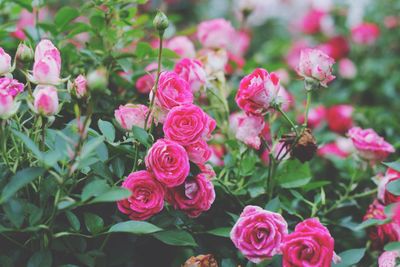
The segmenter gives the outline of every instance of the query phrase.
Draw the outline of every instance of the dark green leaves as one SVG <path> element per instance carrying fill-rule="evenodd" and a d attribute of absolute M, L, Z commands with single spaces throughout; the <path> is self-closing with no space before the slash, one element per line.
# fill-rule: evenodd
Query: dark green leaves
<path fill-rule="evenodd" d="M 213 235 L 223 237 L 229 238 L 230 237 L 230 233 L 231 229 L 230 227 L 220 227 L 222 228 L 218 228 L 207 231 L 207 233 Z"/>
<path fill-rule="evenodd" d="M 399 179 L 392 181 L 387 184 L 386 189 L 391 193 L 395 195 L 400 196 L 400 179 Z"/>
<path fill-rule="evenodd" d="M 126 222 L 122 222 L 114 225 L 109 229 L 108 233 L 119 232 L 128 233 L 141 235 L 142 234 L 149 234 L 161 231 L 164 230 L 152 224 L 147 222 L 141 221 L 128 221 Z"/>
<path fill-rule="evenodd" d="M 38 251 L 32 255 L 28 262 L 27 267 L 51 267 L 52 265 L 52 256 L 50 252 L 51 251 L 45 250 L 41 251 Z"/>
<path fill-rule="evenodd" d="M 123 188 L 115 187 L 109 189 L 103 193 L 96 197 L 91 201 L 90 202 L 91 204 L 103 202 L 114 202 L 120 200 L 126 199 L 127 198 L 131 195 L 131 191 L 128 191 L 130 190 Z"/>
<path fill-rule="evenodd" d="M 400 172 L 400 161 L 396 161 L 392 162 L 383 162 L 382 164 L 389 168 L 393 169 L 399 172 Z"/>
<path fill-rule="evenodd" d="M 359 249 L 351 249 L 343 252 L 339 254 L 340 259 L 341 257 L 341 262 L 338 264 L 333 264 L 334 267 L 342 267 L 353 266 L 353 265 L 358 263 L 364 256 L 366 248 L 361 248 Z"/>
<path fill-rule="evenodd" d="M 303 186 L 307 184 L 311 180 L 311 176 L 310 169 L 308 164 L 303 164 L 297 160 L 287 160 L 282 163 L 282 167 L 279 168 L 275 180 L 284 188 L 295 188 Z"/>
<path fill-rule="evenodd" d="M 101 232 L 104 226 L 104 222 L 102 218 L 99 216 L 95 214 L 91 213 L 85 213 L 84 215 L 84 219 L 87 230 L 91 233 L 94 234 Z"/>
<path fill-rule="evenodd" d="M 65 6 L 58 11 L 55 16 L 54 21 L 57 28 L 60 32 L 64 30 L 65 26 L 67 26 L 71 21 L 79 16 L 79 12 L 74 8 L 73 8 L 66 6 Z"/>
<path fill-rule="evenodd" d="M 187 232 L 182 230 L 171 230 L 167 231 L 164 231 L 153 234 L 154 237 L 158 239 L 164 243 L 169 245 L 180 246 L 197 246 L 196 242 L 195 241 L 191 235 Z"/>
<path fill-rule="evenodd" d="M 147 147 L 150 147 L 152 142 L 152 140 L 149 134 L 142 128 L 138 127 L 134 125 L 132 128 L 132 133 L 134 138 L 140 142 L 142 144 Z"/>
<path fill-rule="evenodd" d="M 98 126 L 101 132 L 108 142 L 113 142 L 115 139 L 115 129 L 111 122 L 105 121 L 104 121 L 100 119 L 98 122 Z"/>

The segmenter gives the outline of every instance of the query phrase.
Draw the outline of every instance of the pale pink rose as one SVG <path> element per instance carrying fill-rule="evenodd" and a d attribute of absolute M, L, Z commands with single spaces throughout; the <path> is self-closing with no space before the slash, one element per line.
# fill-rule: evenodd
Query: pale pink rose
<path fill-rule="evenodd" d="M 221 19 L 214 19 L 202 22 L 198 25 L 197 30 L 197 37 L 203 47 L 208 48 L 226 48 L 230 46 L 235 34 L 235 30 L 229 21 L 219 18 Z"/>
<path fill-rule="evenodd" d="M 115 118 L 122 128 L 128 131 L 131 131 L 134 125 L 141 128 L 144 128 L 145 122 L 146 117 L 149 111 L 148 107 L 140 104 L 128 104 L 124 105 L 120 105 L 119 107 L 114 113 Z M 149 121 L 150 123 L 150 118 Z"/>
<path fill-rule="evenodd" d="M 397 27 L 398 25 L 399 27 L 400 22 L 400 18 L 395 16 L 386 16 L 384 19 L 384 23 L 385 27 L 389 29 L 393 29 Z"/>
<path fill-rule="evenodd" d="M 250 33 L 244 30 L 238 30 L 240 31 L 235 31 L 234 36 L 234 42 L 230 43 L 228 47 L 228 51 L 234 55 L 239 56 L 243 56 L 248 50 L 250 45 L 251 39 Z"/>
<path fill-rule="evenodd" d="M 33 81 L 38 84 L 45 84 L 56 85 L 60 83 L 60 67 L 54 58 L 50 56 L 46 56 L 36 61 L 35 62 L 33 68 Z"/>
<path fill-rule="evenodd" d="M 224 49 L 215 50 L 211 49 L 203 49 L 199 52 L 202 57 L 202 60 L 207 74 L 214 74 L 223 71 L 228 62 L 228 54 L 226 50 Z"/>
<path fill-rule="evenodd" d="M 385 174 L 380 180 L 378 186 L 378 199 L 382 201 L 385 205 L 391 205 L 389 204 L 400 202 L 400 196 L 395 195 L 390 192 L 387 190 L 387 186 L 389 183 L 400 179 L 400 172 L 397 171 L 393 169 L 388 168 Z"/>
<path fill-rule="evenodd" d="M 352 28 L 351 31 L 353 41 L 358 44 L 369 45 L 374 44 L 379 36 L 380 34 L 380 30 L 377 24 L 364 22 Z"/>
<path fill-rule="evenodd" d="M 209 210 L 211 206 L 215 199 L 215 194 L 214 187 L 211 181 L 207 178 L 205 174 L 201 173 L 194 177 L 188 177 L 185 182 L 181 185 L 177 187 L 171 188 L 168 191 L 166 199 L 174 208 L 182 211 L 190 217 L 195 218 L 201 215 L 202 212 Z"/>
<path fill-rule="evenodd" d="M 328 143 L 318 148 L 318 155 L 324 157 L 335 156 L 343 159 L 348 157 L 354 150 L 354 147 L 351 140 L 347 138 L 339 137 L 339 138 L 334 141 L 335 142 Z"/>
<path fill-rule="evenodd" d="M 353 106 L 344 104 L 339 104 L 341 105 L 336 105 L 328 108 L 326 112 L 326 118 L 328 125 L 330 129 L 331 130 L 337 133 L 342 134 L 346 133 L 353 125 L 353 119 L 352 117 L 354 110 Z"/>
<path fill-rule="evenodd" d="M 250 205 L 245 207 L 239 218 L 232 229 L 230 235 L 231 239 L 234 244 L 248 260 L 255 263 L 259 263 L 265 260 L 271 259 L 274 255 L 281 254 L 281 245 L 283 241 L 288 233 L 287 224 L 283 217 L 279 214 L 265 210 L 257 206 L 252 206 Z"/>
<path fill-rule="evenodd" d="M 11 72 L 11 67 L 12 69 L 11 63 L 11 59 L 10 55 L 6 53 L 3 49 L 3 48 L 0 47 L 0 75 L 2 75 Z"/>
<path fill-rule="evenodd" d="M 15 102 L 13 96 L 9 94 L 6 94 L 0 93 L 0 118 L 3 119 L 7 119 L 13 115 L 15 114 L 19 107 L 19 102 Z"/>
<path fill-rule="evenodd" d="M 316 128 L 320 126 L 323 121 L 325 120 L 326 116 L 326 108 L 323 106 L 322 105 L 312 108 L 310 108 L 308 116 L 308 127 L 312 128 Z M 299 123 L 303 123 L 304 121 L 304 115 L 302 114 L 299 116 L 298 116 L 297 120 Z"/>
<path fill-rule="evenodd" d="M 353 127 L 348 131 L 348 135 L 351 139 L 361 158 L 372 162 L 373 163 L 377 162 L 382 161 L 387 158 L 387 156 L 395 151 L 394 147 L 388 143 L 381 137 L 372 129 L 362 129 L 358 127 Z"/>
<path fill-rule="evenodd" d="M 149 172 L 143 170 L 141 171 L 133 172 L 123 181 L 122 187 L 128 189 L 132 192 L 132 195 L 128 198 L 117 202 L 118 208 L 121 212 L 128 215 L 130 219 L 135 220 L 145 220 L 160 212 L 164 206 L 164 201 L 165 191 L 163 187 Z"/>
<path fill-rule="evenodd" d="M 46 116 L 50 116 L 55 114 L 58 112 L 59 104 L 57 90 L 54 86 L 48 85 L 37 85 L 33 93 L 34 101 L 34 109 L 36 113 L 41 114 Z"/>
<path fill-rule="evenodd" d="M 195 105 L 184 105 L 182 106 L 177 106 L 170 110 L 163 126 L 163 130 L 166 137 L 167 138 L 176 142 L 184 146 L 186 146 L 197 142 L 201 139 L 207 139 L 211 137 L 211 132 L 215 129 L 216 125 L 216 121 L 206 114 L 202 109 Z"/>
<path fill-rule="evenodd" d="M 239 140 L 243 142 L 247 145 L 253 148 L 259 150 L 261 143 L 260 135 L 264 128 L 265 124 L 263 117 L 257 116 L 247 115 L 242 113 L 238 113 L 230 116 L 229 123 L 230 121 L 230 127 L 232 132 L 235 133 L 235 137 Z"/>
<path fill-rule="evenodd" d="M 353 62 L 349 59 L 347 58 L 343 58 L 345 59 L 341 59 L 338 64 L 339 68 L 339 72 L 340 76 L 346 79 L 354 79 L 357 74 L 357 68 Z"/>
<path fill-rule="evenodd" d="M 299 75 L 306 79 L 312 79 L 318 81 L 323 87 L 327 87 L 327 84 L 335 78 L 332 74 L 332 67 L 335 62 L 333 58 L 330 57 L 321 51 L 317 49 L 305 49 L 301 51 L 299 65 L 297 71 Z"/>
<path fill-rule="evenodd" d="M 35 62 L 39 62 L 42 59 L 49 56 L 50 57 L 54 59 L 60 71 L 61 69 L 61 58 L 59 50 L 58 50 L 50 40 L 45 39 L 41 41 L 40 41 L 38 45 L 36 46 L 35 51 L 35 57 L 34 55 Z"/>
<path fill-rule="evenodd" d="M 166 42 L 166 48 L 167 48 L 173 51 L 177 54 L 182 58 L 194 58 L 196 55 L 194 44 L 192 42 L 188 37 L 184 36 L 177 36 L 172 38 Z"/>
<path fill-rule="evenodd" d="M 268 73 L 265 69 L 257 68 L 250 74 L 244 77 L 241 81 L 239 85 L 239 89 L 236 95 L 235 99 L 239 107 L 248 114 L 259 116 L 267 113 L 276 99 L 280 87 L 279 78 L 275 73 Z"/>
<path fill-rule="evenodd" d="M 1 78 L 0 79 L 0 94 L 5 94 L 10 95 L 13 97 L 14 97 L 20 93 L 23 92 L 24 88 L 24 84 L 21 83 L 14 79 L 12 79 L 7 77 L 3 77 Z"/>
<path fill-rule="evenodd" d="M 285 85 L 289 84 L 290 80 L 290 76 L 287 70 L 283 68 L 281 68 L 274 71 L 278 76 L 280 78 L 280 82 L 281 84 L 285 84 Z"/>
<path fill-rule="evenodd" d="M 184 147 L 185 148 L 188 154 L 190 161 L 191 161 L 198 164 L 203 164 L 208 161 L 208 160 L 211 156 L 212 151 L 211 150 L 206 141 L 202 139 L 201 139 L 197 142 Z"/>
<path fill-rule="evenodd" d="M 149 150 L 145 158 L 146 167 L 154 176 L 159 182 L 167 187 L 175 187 L 182 184 L 185 180 L 189 173 L 190 169 L 189 158 L 187 153 L 183 147 L 177 143 L 173 141 L 165 139 L 159 139 Z"/>
<path fill-rule="evenodd" d="M 398 251 L 384 251 L 379 257 L 378 262 L 378 266 L 381 267 L 395 267 L 399 266 L 398 263 L 397 263 L 400 258 L 400 252 Z"/>
<path fill-rule="evenodd" d="M 182 78 L 189 83 L 192 92 L 196 92 L 200 90 L 201 87 L 205 85 L 206 81 L 206 73 L 203 67 L 203 64 L 198 60 L 194 59 L 184 58 L 177 62 L 174 68 L 174 71 Z"/>
<path fill-rule="evenodd" d="M 81 75 L 80 75 L 75 79 L 74 84 L 75 93 L 78 98 L 82 98 L 82 97 L 86 96 L 87 92 L 87 81 L 85 76 Z"/>

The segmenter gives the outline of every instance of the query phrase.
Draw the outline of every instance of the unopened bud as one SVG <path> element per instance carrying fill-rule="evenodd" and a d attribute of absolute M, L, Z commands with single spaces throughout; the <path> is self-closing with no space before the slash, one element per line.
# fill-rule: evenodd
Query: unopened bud
<path fill-rule="evenodd" d="M 101 90 L 106 89 L 106 88 L 108 84 L 107 72 L 105 68 L 98 68 L 98 69 L 91 72 L 87 75 L 87 83 L 88 87 L 92 90 Z"/>
<path fill-rule="evenodd" d="M 153 21 L 153 24 L 156 29 L 161 33 L 162 33 L 167 29 L 169 25 L 169 21 L 167 17 L 163 12 L 159 11 L 158 11 Z"/>
<path fill-rule="evenodd" d="M 20 43 L 18 46 L 16 54 L 17 59 L 23 62 L 28 62 L 32 60 L 34 56 L 34 52 L 33 52 L 32 48 L 23 43 Z"/>

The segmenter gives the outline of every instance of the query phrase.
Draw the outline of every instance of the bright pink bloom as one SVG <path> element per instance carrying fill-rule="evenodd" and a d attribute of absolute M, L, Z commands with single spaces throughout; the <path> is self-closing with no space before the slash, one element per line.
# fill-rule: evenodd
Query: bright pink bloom
<path fill-rule="evenodd" d="M 307 34 L 315 34 L 319 32 L 320 32 L 322 22 L 325 16 L 327 16 L 327 13 L 323 11 L 315 9 L 310 9 L 306 15 L 302 18 L 301 25 L 300 24 L 301 31 Z"/>
<path fill-rule="evenodd" d="M 300 55 L 299 65 L 297 70 L 298 74 L 304 78 L 313 79 L 319 82 L 323 87 L 327 87 L 327 84 L 335 78 L 332 74 L 332 67 L 334 63 L 334 59 L 330 57 L 321 51 L 317 49 L 303 49 Z"/>
<path fill-rule="evenodd" d="M 206 114 L 202 109 L 195 105 L 182 105 L 174 108 L 170 110 L 163 126 L 164 133 L 167 138 L 176 142 L 184 146 L 186 146 L 197 142 L 201 139 L 207 139 L 211 137 L 211 132 L 215 129 L 216 125 L 216 121 Z"/>
<path fill-rule="evenodd" d="M 282 267 L 297 267 L 301 266 L 314 267 L 329 267 L 331 266 L 334 254 L 334 240 L 331 236 L 328 229 L 321 224 L 317 218 L 310 218 L 296 225 L 295 231 L 288 235 L 286 237 L 282 246 L 283 262 Z"/>
<path fill-rule="evenodd" d="M 260 263 L 264 260 L 272 258 L 275 254 L 281 254 L 281 245 L 283 241 L 288 233 L 287 224 L 283 217 L 280 214 L 268 211 L 256 206 L 246 206 L 231 231 L 230 236 L 233 243 L 249 261 L 256 263 Z"/>
<path fill-rule="evenodd" d="M 230 46 L 234 36 L 236 30 L 232 26 L 230 22 L 224 19 L 211 19 L 213 20 L 204 21 L 199 24 L 197 30 L 197 37 L 203 47 L 208 48 L 226 48 Z"/>
<path fill-rule="evenodd" d="M 12 67 L 11 64 L 11 59 L 10 55 L 6 53 L 3 49 L 3 48 L 0 47 L 0 75 L 2 75 L 10 72 Z"/>
<path fill-rule="evenodd" d="M 353 41 L 358 44 L 370 45 L 376 42 L 376 41 L 380 34 L 380 30 L 377 24 L 364 22 L 352 28 L 351 31 Z"/>
<path fill-rule="evenodd" d="M 75 93 L 78 98 L 80 98 L 84 97 L 87 93 L 87 81 L 85 76 L 81 75 L 80 75 L 75 79 L 74 84 Z"/>
<path fill-rule="evenodd" d="M 394 147 L 388 143 L 381 137 L 372 129 L 362 129 L 358 127 L 352 127 L 348 132 L 348 136 L 352 139 L 353 143 L 359 154 L 363 159 L 371 161 L 373 163 L 377 161 L 382 161 L 387 158 L 387 156 L 395 151 Z"/>
<path fill-rule="evenodd" d="M 336 36 L 328 40 L 328 42 L 321 44 L 317 47 L 319 49 L 326 54 L 334 59 L 334 60 L 338 60 L 348 55 L 349 51 L 350 51 L 350 47 L 346 38 L 342 36 Z"/>
<path fill-rule="evenodd" d="M 352 116 L 354 109 L 351 105 L 342 104 L 340 105 L 336 105 L 331 107 L 327 109 L 326 116 L 327 121 L 328 125 L 331 130 L 340 134 L 343 134 L 347 132 L 353 125 L 353 121 Z"/>
<path fill-rule="evenodd" d="M 26 39 L 26 35 L 24 31 L 22 30 L 24 29 L 17 28 L 16 30 L 10 33 L 10 36 L 20 40 L 22 41 Z"/>
<path fill-rule="evenodd" d="M 24 84 L 21 83 L 14 79 L 12 79 L 7 77 L 3 77 L 1 78 L 0 79 L 0 94 L 7 94 L 12 96 L 13 97 L 14 97 L 20 93 L 23 92 L 24 88 Z"/>
<path fill-rule="evenodd" d="M 398 251 L 385 251 L 379 256 L 378 263 L 378 267 L 395 267 L 399 266 L 398 264 L 398 260 L 400 257 L 400 252 Z"/>
<path fill-rule="evenodd" d="M 177 36 L 172 38 L 166 42 L 166 48 L 167 48 L 173 51 L 177 54 L 182 58 L 194 58 L 196 55 L 194 44 L 192 42 L 188 37 L 184 36 Z"/>
<path fill-rule="evenodd" d="M 339 72 L 340 76 L 346 79 L 354 79 L 357 74 L 357 68 L 353 62 L 349 59 L 348 58 L 344 58 L 339 61 Z"/>
<path fill-rule="evenodd" d="M 392 204 L 393 203 L 400 202 L 400 196 L 398 196 L 393 194 L 387 190 L 387 186 L 389 183 L 400 179 L 400 172 L 390 168 L 388 168 L 386 172 L 384 178 L 383 176 L 379 182 L 378 189 L 378 198 L 386 205 Z"/>
<path fill-rule="evenodd" d="M 400 227 L 400 202 L 393 208 L 393 212 L 392 219 L 393 223 L 399 225 Z"/>
<path fill-rule="evenodd" d="M 280 86 L 279 81 L 279 77 L 273 72 L 269 74 L 265 69 L 257 68 L 250 74 L 244 77 L 241 81 L 239 85 L 239 89 L 236 95 L 236 101 L 239 107 L 248 114 L 250 114 L 258 116 L 266 114 L 276 99 Z"/>
<path fill-rule="evenodd" d="M 56 114 L 58 111 L 59 106 L 57 90 L 56 88 L 50 85 L 38 85 L 35 89 L 33 93 L 34 101 L 34 109 L 36 113 L 41 114 L 46 116 L 50 116 Z"/>
<path fill-rule="evenodd" d="M 188 155 L 184 148 L 176 142 L 165 139 L 159 139 L 149 150 L 145 158 L 146 167 L 154 176 L 159 182 L 168 187 L 175 187 L 182 184 L 185 180 L 188 175 L 190 170 L 189 159 Z"/>
<path fill-rule="evenodd" d="M 197 142 L 184 147 L 185 148 L 188 154 L 190 161 L 191 161 L 198 164 L 203 164 L 208 161 L 208 160 L 211 156 L 212 151 L 211 150 L 206 141 L 202 139 L 201 139 Z"/>
<path fill-rule="evenodd" d="M 150 74 L 146 74 L 138 78 L 135 84 L 135 86 L 138 92 L 142 94 L 148 94 L 151 90 L 154 85 L 155 81 L 154 75 Z"/>
<path fill-rule="evenodd" d="M 351 140 L 350 140 L 346 138 L 339 138 L 334 142 L 328 143 L 324 145 L 318 149 L 318 155 L 324 157 L 335 156 L 343 159 L 348 157 L 350 155 L 354 148 Z"/>
<path fill-rule="evenodd" d="M 200 90 L 201 87 L 205 85 L 206 81 L 206 73 L 203 67 L 203 65 L 200 61 L 195 59 L 184 58 L 179 61 L 175 64 L 174 70 L 179 76 L 189 83 L 192 92 L 196 92 Z"/>
<path fill-rule="evenodd" d="M 325 120 L 326 116 L 326 108 L 323 106 L 322 105 L 312 108 L 310 108 L 308 116 L 308 127 L 312 128 L 316 128 L 320 126 L 323 121 Z M 301 116 L 298 116 L 297 120 L 299 123 L 303 123 L 304 121 L 304 115 L 299 115 Z"/>
<path fill-rule="evenodd" d="M 169 189 L 166 198 L 169 203 L 176 209 L 180 210 L 184 212 L 190 217 L 194 218 L 200 216 L 201 213 L 210 209 L 211 206 L 215 199 L 215 194 L 214 187 L 211 181 L 207 178 L 205 174 L 201 173 L 194 177 L 188 177 L 185 182 L 181 185 L 177 187 Z"/>
<path fill-rule="evenodd" d="M 239 140 L 243 142 L 247 145 L 253 148 L 258 150 L 260 148 L 261 142 L 260 136 L 265 126 L 264 118 L 260 116 L 247 115 L 243 113 L 237 113 L 231 115 L 229 120 L 231 132 L 235 133 L 235 137 Z"/>
<path fill-rule="evenodd" d="M 145 122 L 146 117 L 149 111 L 148 107 L 140 104 L 128 104 L 124 105 L 120 105 L 119 107 L 114 113 L 115 118 L 122 128 L 128 131 L 131 131 L 134 125 L 139 127 L 144 128 Z M 149 118 L 149 122 L 150 124 L 150 120 Z"/>
<path fill-rule="evenodd" d="M 158 213 L 163 209 L 165 192 L 161 184 L 156 180 L 155 180 L 149 172 L 143 170 L 141 171 L 133 172 L 123 181 L 122 187 L 128 189 L 132 192 L 132 195 L 128 198 L 117 202 L 118 208 L 122 213 L 129 215 L 129 218 L 133 220 L 145 220 Z"/>
<path fill-rule="evenodd" d="M 225 153 L 225 149 L 223 145 L 219 144 L 211 144 L 210 146 L 212 152 L 209 161 L 210 162 L 214 165 L 217 166 L 223 166 L 224 164 L 224 160 L 223 160 Z"/>

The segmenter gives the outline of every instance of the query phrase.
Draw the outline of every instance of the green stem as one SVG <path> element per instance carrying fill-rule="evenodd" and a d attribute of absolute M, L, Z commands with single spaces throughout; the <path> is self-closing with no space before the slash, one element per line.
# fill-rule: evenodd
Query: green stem
<path fill-rule="evenodd" d="M 281 108 L 281 107 L 278 106 L 277 108 L 278 112 L 280 112 L 285 119 L 291 126 L 294 130 L 296 134 L 297 137 L 299 133 L 298 132 L 296 125 L 294 123 Z"/>
<path fill-rule="evenodd" d="M 304 121 L 303 126 L 306 127 L 307 127 L 308 121 L 309 110 L 310 106 L 311 100 L 312 91 L 311 90 L 307 90 L 307 99 L 305 111 Z"/>
<path fill-rule="evenodd" d="M 44 117 L 42 117 L 42 121 L 41 142 L 41 151 L 44 152 L 45 148 L 45 143 L 46 127 L 46 118 Z"/>

